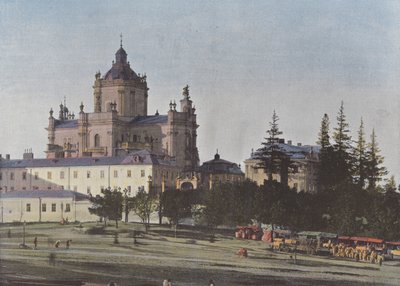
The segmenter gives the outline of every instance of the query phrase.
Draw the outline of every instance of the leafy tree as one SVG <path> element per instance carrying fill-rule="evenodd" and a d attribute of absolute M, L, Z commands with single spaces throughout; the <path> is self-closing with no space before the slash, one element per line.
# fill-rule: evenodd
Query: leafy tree
<path fill-rule="evenodd" d="M 130 208 L 136 215 L 138 215 L 142 222 L 145 227 L 146 232 L 147 232 L 150 222 L 150 215 L 158 209 L 158 200 L 156 197 L 151 195 L 143 190 L 140 190 L 136 195 L 131 201 Z"/>
<path fill-rule="evenodd" d="M 354 170 L 355 180 L 360 189 L 364 188 L 367 175 L 368 163 L 368 161 L 366 149 L 366 145 L 364 127 L 363 120 L 361 119 L 360 125 L 358 133 L 358 139 L 356 143 L 356 147 L 354 149 L 355 168 Z"/>
<path fill-rule="evenodd" d="M 89 212 L 98 216 L 104 219 L 105 227 L 107 220 L 115 220 L 116 228 L 118 228 L 118 221 L 121 220 L 122 216 L 123 197 L 121 192 L 117 189 L 106 188 L 101 190 L 102 195 L 98 195 L 94 197 L 91 197 L 92 207 L 89 207 Z"/>
<path fill-rule="evenodd" d="M 205 193 L 204 205 L 203 214 L 206 224 L 211 227 L 215 227 L 223 224 L 225 219 L 228 207 L 226 203 L 226 192 L 222 189 L 216 188 L 211 189 L 213 190 L 206 190 Z"/>
<path fill-rule="evenodd" d="M 193 190 L 188 190 L 182 191 L 171 189 L 166 191 L 162 194 L 163 208 L 162 212 L 163 216 L 167 217 L 170 221 L 175 227 L 175 233 L 177 227 L 179 223 L 179 220 L 186 217 L 190 217 L 192 214 L 192 205 L 194 204 L 193 199 Z"/>
<path fill-rule="evenodd" d="M 345 117 L 344 110 L 343 101 L 342 101 L 337 117 L 337 127 L 334 128 L 334 132 L 333 136 L 335 143 L 333 146 L 334 152 L 334 157 L 332 163 L 334 167 L 334 171 L 332 175 L 338 184 L 345 182 L 352 182 L 352 163 L 351 148 L 352 150 L 351 141 L 351 137 L 349 134 L 349 125 L 346 120 L 346 115 Z"/>
<path fill-rule="evenodd" d="M 380 152 L 376 138 L 374 128 L 371 135 L 371 141 L 368 145 L 368 149 L 367 153 L 368 157 L 368 166 L 367 171 L 368 189 L 371 190 L 375 190 L 377 186 L 377 183 L 381 181 L 383 176 L 387 175 L 386 167 L 382 166 L 384 158 L 379 154 Z"/>

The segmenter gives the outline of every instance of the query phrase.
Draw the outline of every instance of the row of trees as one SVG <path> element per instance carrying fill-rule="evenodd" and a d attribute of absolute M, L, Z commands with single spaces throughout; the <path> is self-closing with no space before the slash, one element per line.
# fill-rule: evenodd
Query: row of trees
<path fill-rule="evenodd" d="M 119 221 L 123 210 L 135 212 L 147 227 L 151 214 L 158 211 L 160 217 L 167 217 L 175 227 L 183 217 L 195 217 L 198 223 L 206 224 L 211 227 L 244 225 L 255 222 L 287 226 L 296 230 L 313 230 L 334 232 L 344 235 L 368 235 L 381 237 L 390 240 L 400 240 L 400 195 L 396 190 L 396 184 L 393 177 L 384 181 L 387 172 L 378 146 L 374 129 L 367 144 L 365 137 L 364 125 L 361 119 L 357 140 L 352 141 L 342 102 L 337 117 L 337 123 L 331 136 L 329 118 L 327 114 L 323 116 L 318 138 L 319 154 L 317 181 L 318 190 L 313 193 L 298 192 L 288 187 L 288 176 L 297 170 L 296 163 L 284 149 L 282 134 L 278 127 L 278 115 L 274 112 L 263 146 L 254 154 L 260 161 L 259 168 L 264 170 L 268 178 L 262 187 L 250 181 L 218 185 L 211 190 L 194 190 L 182 191 L 170 190 L 158 195 L 152 195 L 141 191 L 133 198 L 124 197 L 120 191 L 107 189 L 103 191 L 103 195 L 93 198 L 92 212 L 106 219 Z M 274 180 L 274 173 L 279 175 L 279 182 Z"/>

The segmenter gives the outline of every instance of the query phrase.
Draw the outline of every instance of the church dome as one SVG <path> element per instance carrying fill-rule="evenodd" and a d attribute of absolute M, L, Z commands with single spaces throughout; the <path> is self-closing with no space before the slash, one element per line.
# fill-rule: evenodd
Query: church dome
<path fill-rule="evenodd" d="M 127 63 L 127 54 L 126 52 L 121 45 L 120 49 L 116 52 L 115 57 L 115 62 L 113 62 L 112 68 L 105 74 L 104 79 L 107 80 L 114 80 L 118 79 L 127 80 L 134 80 L 138 78 L 137 74 L 130 68 L 130 65 L 128 61 Z"/>

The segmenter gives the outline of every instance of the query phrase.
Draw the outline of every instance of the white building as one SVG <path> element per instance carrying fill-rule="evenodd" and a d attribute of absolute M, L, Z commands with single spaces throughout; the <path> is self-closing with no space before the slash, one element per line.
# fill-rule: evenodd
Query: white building
<path fill-rule="evenodd" d="M 109 157 L 97 157 L 38 159 L 33 159 L 33 155 L 29 156 L 24 153 L 24 159 L 18 160 L 0 159 L 0 192 L 4 193 L 12 191 L 35 190 L 72 190 L 84 194 L 89 194 L 96 195 L 101 193 L 101 189 L 110 187 L 114 188 L 129 189 L 132 196 L 136 194 L 139 189 L 149 192 L 160 192 L 162 188 L 173 188 L 180 169 L 171 160 L 164 160 L 162 156 L 153 154 L 146 150 L 141 150 L 125 156 Z"/>
<path fill-rule="evenodd" d="M 80 222 L 91 221 L 95 221 L 99 218 L 95 215 L 90 214 L 88 208 L 92 205 L 89 200 L 89 196 L 75 192 L 62 190 L 63 191 L 33 190 L 28 190 L 24 191 L 16 191 L 5 193 L 0 193 L 0 223 L 21 222 L 59 222 L 63 220 L 67 220 L 71 222 L 80 221 Z"/>

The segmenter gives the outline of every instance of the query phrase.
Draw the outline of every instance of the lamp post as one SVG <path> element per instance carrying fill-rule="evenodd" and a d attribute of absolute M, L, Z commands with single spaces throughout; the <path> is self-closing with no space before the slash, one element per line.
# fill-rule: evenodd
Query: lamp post
<path fill-rule="evenodd" d="M 22 246 L 25 247 L 26 246 L 25 241 L 25 233 L 26 221 L 24 221 L 23 226 L 23 241 Z"/>
<path fill-rule="evenodd" d="M 128 221 L 128 213 L 129 209 L 128 200 L 128 194 L 130 197 L 130 193 L 131 193 L 129 188 L 125 188 L 124 190 L 123 188 L 124 198 L 124 205 L 125 219 L 125 223 L 129 222 Z"/>

